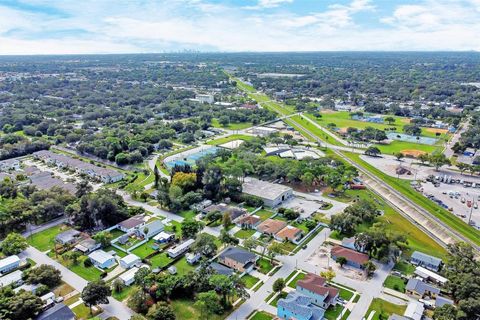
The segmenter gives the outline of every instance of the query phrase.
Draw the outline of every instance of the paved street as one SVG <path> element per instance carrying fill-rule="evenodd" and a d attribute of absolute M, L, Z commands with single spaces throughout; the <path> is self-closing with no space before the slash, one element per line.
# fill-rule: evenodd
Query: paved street
<path fill-rule="evenodd" d="M 56 261 L 49 257 L 47 255 L 32 247 L 30 247 L 20 254 L 20 258 L 30 258 L 38 264 L 45 264 L 52 265 L 61 272 L 63 281 L 64 281 L 70 285 L 79 292 L 81 292 L 88 282 Z M 110 297 L 109 300 L 109 304 L 99 306 L 104 310 L 104 312 L 110 316 L 114 316 L 121 320 L 129 320 L 131 316 L 135 313 L 125 305 L 114 298 Z"/>

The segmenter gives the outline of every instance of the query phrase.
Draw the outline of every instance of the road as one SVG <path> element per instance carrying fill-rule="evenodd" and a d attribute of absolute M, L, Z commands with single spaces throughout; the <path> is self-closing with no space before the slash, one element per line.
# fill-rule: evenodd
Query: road
<path fill-rule="evenodd" d="M 25 251 L 20 254 L 20 258 L 30 258 L 38 264 L 45 264 L 53 266 L 61 272 L 62 280 L 70 285 L 79 292 L 81 292 L 88 282 L 61 264 L 40 251 L 32 247 L 28 247 Z M 132 310 L 125 305 L 114 298 L 110 297 L 109 300 L 109 304 L 100 305 L 106 315 L 110 316 L 114 316 L 121 320 L 129 320 L 134 313 Z"/>

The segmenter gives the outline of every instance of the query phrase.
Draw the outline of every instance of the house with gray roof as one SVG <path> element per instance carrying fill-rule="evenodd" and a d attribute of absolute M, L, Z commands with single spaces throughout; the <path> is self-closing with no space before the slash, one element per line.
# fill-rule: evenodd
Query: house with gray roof
<path fill-rule="evenodd" d="M 78 241 L 79 238 L 81 233 L 78 231 L 74 229 L 70 229 L 63 232 L 62 232 L 55 237 L 55 241 L 63 245 L 72 244 Z"/>
<path fill-rule="evenodd" d="M 437 296 L 436 300 L 435 301 L 435 308 L 438 308 L 443 306 L 447 304 L 450 305 L 454 305 L 454 301 L 450 299 L 441 296 Z"/>
<path fill-rule="evenodd" d="M 209 267 L 211 267 L 213 270 L 214 271 L 219 274 L 224 275 L 230 276 L 231 275 L 234 273 L 234 270 L 230 268 L 215 262 L 212 262 Z"/>
<path fill-rule="evenodd" d="M 153 219 L 141 227 L 138 228 L 137 233 L 138 236 L 144 237 L 148 239 L 155 236 L 164 230 L 164 225 L 161 221 L 157 219 Z"/>
<path fill-rule="evenodd" d="M 310 320 L 322 320 L 325 314 L 325 310 L 313 304 L 311 298 L 302 295 L 295 291 L 288 293 L 286 298 L 279 300 L 277 304 L 277 316 L 283 319 Z"/>
<path fill-rule="evenodd" d="M 442 260 L 424 253 L 423 252 L 415 251 L 412 255 L 410 259 L 410 262 L 415 265 L 424 267 L 428 269 L 433 271 L 437 271 L 441 268 Z"/>
<path fill-rule="evenodd" d="M 418 298 L 423 298 L 424 296 L 435 297 L 440 293 L 440 289 L 424 282 L 422 280 L 414 278 L 410 278 L 408 282 L 405 289 L 407 294 Z"/>
<path fill-rule="evenodd" d="M 87 254 L 96 250 L 100 248 L 101 247 L 101 243 L 97 243 L 94 239 L 90 238 L 87 238 L 78 243 L 75 247 L 75 249 L 85 254 Z"/>
<path fill-rule="evenodd" d="M 71 310 L 69 307 L 62 303 L 57 303 L 59 304 L 55 304 L 52 308 L 48 309 L 40 314 L 36 319 L 37 320 L 73 320 L 75 319 L 75 315 Z"/>
<path fill-rule="evenodd" d="M 248 251 L 238 247 L 229 247 L 220 254 L 218 258 L 218 262 L 241 273 L 248 273 L 253 269 L 258 258 L 254 253 Z"/>

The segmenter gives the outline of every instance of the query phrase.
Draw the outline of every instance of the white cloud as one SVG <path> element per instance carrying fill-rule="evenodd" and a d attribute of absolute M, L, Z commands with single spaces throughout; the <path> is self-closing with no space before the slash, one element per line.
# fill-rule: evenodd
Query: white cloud
<path fill-rule="evenodd" d="M 152 2 L 126 2 L 120 6 L 115 2 L 88 0 L 51 2 L 47 0 L 29 0 L 33 5 L 50 4 L 69 15 L 65 16 L 22 11 L 0 6 L 0 54 L 143 52 L 155 52 L 186 49 L 233 51 L 311 51 L 334 50 L 480 50 L 480 11 L 479 0 L 466 0 L 461 2 L 450 0 L 427 0 L 396 6 L 390 14 L 380 16 L 373 2 L 368 0 L 354 0 L 342 5 L 331 5 L 323 10 L 312 11 L 305 14 L 296 14 L 283 9 L 278 11 L 244 10 L 224 4 L 210 3 L 206 0 L 175 0 Z M 357 20 L 360 13 L 375 16 L 380 23 L 373 26 Z M 267 7 L 293 1 L 270 0 L 257 2 Z M 84 33 L 63 35 L 57 31 L 82 29 Z"/>

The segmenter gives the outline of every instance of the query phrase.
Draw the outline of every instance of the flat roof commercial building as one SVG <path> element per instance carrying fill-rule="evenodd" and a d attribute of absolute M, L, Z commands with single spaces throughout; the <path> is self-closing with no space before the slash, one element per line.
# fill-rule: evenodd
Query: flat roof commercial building
<path fill-rule="evenodd" d="M 293 189 L 289 187 L 274 183 L 272 183 L 253 178 L 247 178 L 242 186 L 242 190 L 244 194 L 255 196 L 263 200 L 265 205 L 271 207 L 275 207 L 279 205 L 284 201 L 289 198 L 293 196 Z"/>

